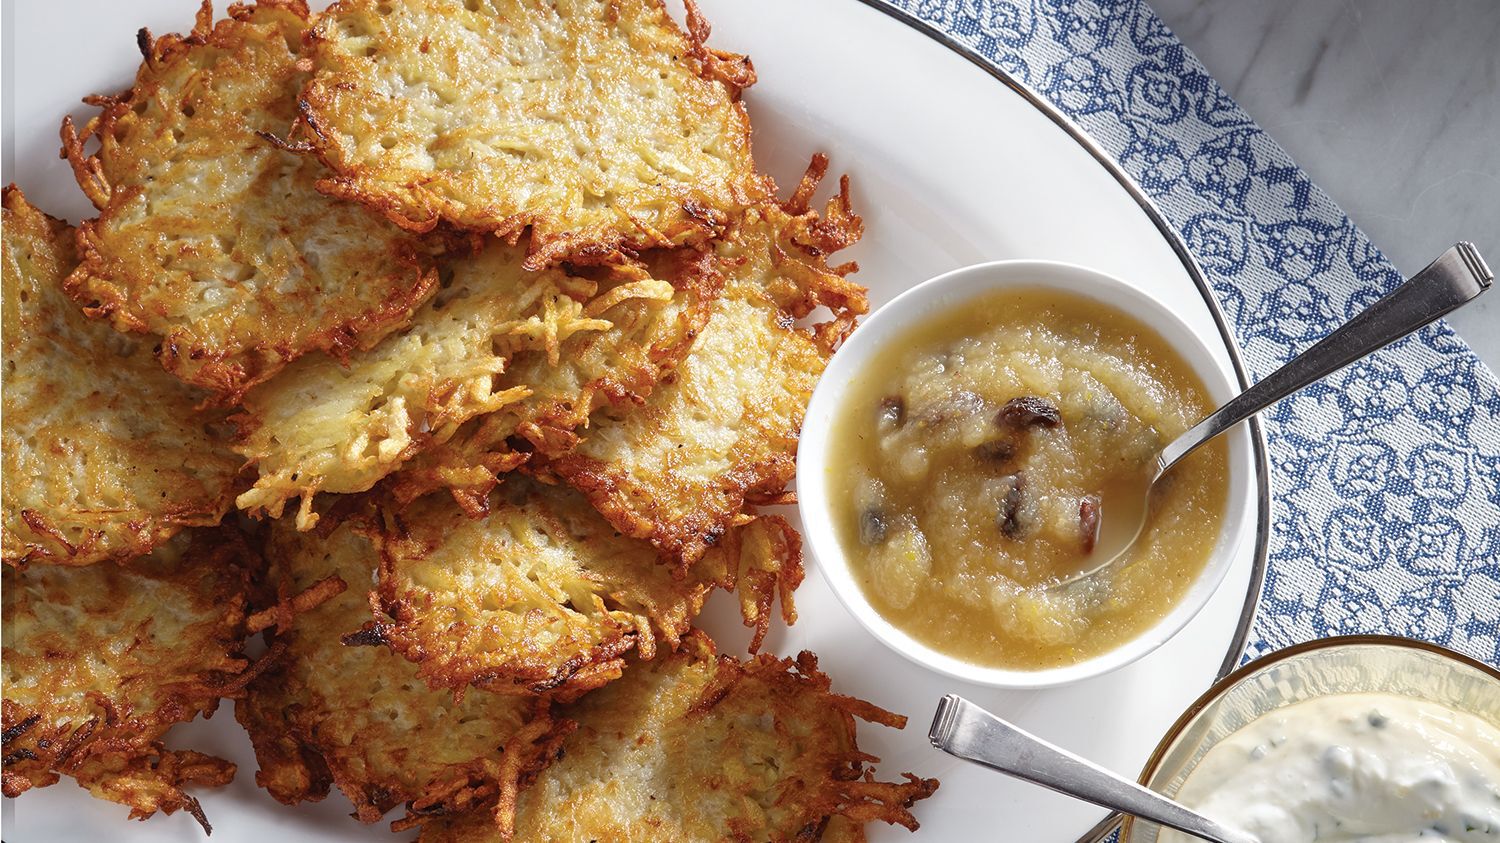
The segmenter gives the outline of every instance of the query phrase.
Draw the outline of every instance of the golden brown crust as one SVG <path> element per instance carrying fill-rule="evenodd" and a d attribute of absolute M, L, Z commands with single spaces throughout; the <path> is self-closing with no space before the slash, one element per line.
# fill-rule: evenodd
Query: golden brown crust
<path fill-rule="evenodd" d="M 773 605 L 779 601 L 781 619 L 788 627 L 797 621 L 793 593 L 803 580 L 801 536 L 783 517 L 776 515 L 741 515 L 722 541 L 691 569 L 690 576 L 702 576 L 701 570 L 713 571 L 715 565 L 726 565 L 723 573 L 713 573 L 720 588 L 737 592 L 743 624 L 753 631 L 747 650 L 753 654 L 759 651 L 772 622 Z"/>
<path fill-rule="evenodd" d="M 304 530 L 316 522 L 312 502 L 317 492 L 365 492 L 424 449 L 447 442 L 467 421 L 500 411 L 531 394 L 531 386 L 503 378 L 512 357 L 528 350 L 556 357 L 571 338 L 612 330 L 616 319 L 634 319 L 642 309 L 674 299 L 674 288 L 633 261 L 578 270 L 555 268 L 534 272 L 522 268 L 522 249 L 491 238 L 477 238 L 477 252 L 450 255 L 443 262 L 444 288 L 417 311 L 408 327 L 343 364 L 322 356 L 308 356 L 246 395 L 237 450 L 256 465 L 259 475 L 253 487 L 236 499 L 240 508 L 278 518 L 288 500 L 301 497 L 298 523 Z"/>
<path fill-rule="evenodd" d="M 5 383 L 3 393 L 3 560 L 11 565 L 46 564 L 85 565 L 107 560 L 124 561 L 147 553 L 185 527 L 216 524 L 231 502 L 240 461 L 210 429 L 222 416 L 196 408 L 203 396 L 160 370 L 147 349 L 86 318 L 62 291 L 62 280 L 76 263 L 71 228 L 30 206 L 13 185 L 4 189 L 3 284 Z"/>
<path fill-rule="evenodd" d="M 146 819 L 158 811 L 169 815 L 185 809 L 209 835 L 213 829 L 199 801 L 184 790 L 185 787 L 214 788 L 226 786 L 233 780 L 237 767 L 232 762 L 190 750 L 170 750 L 158 745 L 153 750 L 137 754 L 112 754 L 90 759 L 71 773 L 75 780 L 97 798 L 131 806 L 130 819 Z"/>
<path fill-rule="evenodd" d="M 866 287 L 847 278 L 859 268 L 853 261 L 829 265 L 832 254 L 854 245 L 864 234 L 863 220 L 853 211 L 848 175 L 840 177 L 839 192 L 829 199 L 820 214 L 811 210 L 810 200 L 826 175 L 828 160 L 824 153 L 815 154 L 790 198 L 780 204 L 766 202 L 744 216 L 738 232 L 721 243 L 720 256 L 728 273 L 741 280 L 756 278 L 781 308 L 796 319 L 805 320 L 821 308 L 828 316 L 812 325 L 812 337 L 829 356 L 854 328 L 855 319 L 869 311 Z"/>
<path fill-rule="evenodd" d="M 417 664 L 429 685 L 461 690 L 471 685 L 496 693 L 581 693 L 619 676 L 625 654 L 633 649 L 650 659 L 660 643 L 674 648 L 713 589 L 739 590 L 744 622 L 756 630 L 751 649 L 757 648 L 771 621 L 772 605 L 779 595 L 785 620 L 795 619 L 791 595 L 801 579 L 800 540 L 782 518 L 747 518 L 682 578 L 658 563 L 650 543 L 618 535 L 576 491 L 515 478 L 495 495 L 482 519 L 472 519 L 451 499 L 433 496 L 388 517 L 377 540 L 382 554 L 379 584 L 371 599 L 375 620 L 345 642 L 388 646 Z"/>
<path fill-rule="evenodd" d="M 366 592 L 376 567 L 376 550 L 364 536 L 371 530 L 368 513 L 326 514 L 314 531 L 297 532 L 289 522 L 273 522 L 267 547 L 274 601 L 284 606 L 296 606 L 296 596 L 334 576 L 350 587 L 315 608 L 280 613 L 282 620 L 268 633 L 274 647 L 285 648 L 280 662 L 249 685 L 246 700 L 236 706 L 236 718 L 251 736 L 259 765 L 256 782 L 285 804 L 321 799 L 334 784 L 355 804 L 357 819 L 371 824 L 396 805 L 407 804 L 409 816 L 396 824 L 404 828 L 426 816 L 511 802 L 521 782 L 546 760 L 551 740 L 567 728 L 549 719 L 546 699 L 474 693 L 458 698 L 450 692 L 429 690 L 418 676 L 416 667 L 381 647 L 344 646 L 341 639 L 370 619 Z"/>
<path fill-rule="evenodd" d="M 412 231 L 430 231 L 441 222 L 513 239 L 531 229 L 529 266 L 536 268 L 564 259 L 580 262 L 606 261 L 619 250 L 698 243 L 718 233 L 738 211 L 765 191 L 750 158 L 750 125 L 738 93 L 755 78 L 747 58 L 706 48 L 707 24 L 693 8 L 686 33 L 673 21 L 660 0 L 559 0 L 492 0 L 461 4 L 439 0 L 343 0 L 322 15 L 307 39 L 315 74 L 301 95 L 305 135 L 334 174 L 319 184 L 326 193 L 367 204 Z"/>
<path fill-rule="evenodd" d="M 906 719 L 854 698 L 832 693 L 813 656 L 805 652 L 795 660 L 759 656 L 744 662 L 716 655 L 706 637 L 696 634 L 685 639 L 682 650 L 629 666 L 623 679 L 589 695 L 561 713 L 579 725 L 560 745 L 561 757 L 523 791 L 516 807 L 515 839 L 541 843 L 582 840 L 673 840 L 812 841 L 834 820 L 846 830 L 841 839 L 860 839 L 846 827 L 876 820 L 917 828 L 910 806 L 935 792 L 938 782 L 906 774 L 904 783 L 877 782 L 866 765 L 877 760 L 857 748 L 855 718 L 901 728 Z M 514 839 L 490 827 L 487 817 L 458 817 L 425 827 L 422 843 L 451 843 Z"/>
<path fill-rule="evenodd" d="M 794 475 L 796 445 L 807 402 L 829 356 L 867 306 L 863 288 L 844 277 L 855 265 L 827 266 L 827 255 L 857 239 L 863 227 L 849 207 L 847 181 L 821 217 L 804 206 L 827 163 L 819 156 L 789 203 L 767 204 L 748 211 L 717 249 L 727 284 L 693 349 L 643 404 L 624 413 L 597 412 L 583 441 L 571 452 L 536 465 L 582 490 L 619 531 L 650 540 L 681 569 L 692 563 L 717 542 L 747 502 L 777 500 Z M 833 315 L 810 329 L 795 327 L 794 320 L 808 317 L 821 305 Z"/>
<path fill-rule="evenodd" d="M 69 119 L 63 126 L 64 149 L 81 187 L 101 213 L 80 226 L 78 240 L 82 264 L 68 281 L 68 291 L 96 317 L 108 318 L 119 331 L 151 333 L 160 336 L 159 362 L 176 375 L 233 402 L 250 386 L 267 379 L 295 358 L 315 349 L 342 358 L 404 325 L 411 312 L 433 291 L 436 280 L 426 246 L 358 205 L 327 198 L 314 188 L 322 165 L 275 140 L 296 120 L 298 93 L 308 74 L 298 67 L 298 50 L 309 12 L 302 0 L 265 0 L 256 5 L 230 5 L 228 18 L 213 25 L 211 0 L 205 0 L 191 33 L 156 38 L 143 29 L 139 40 L 144 59 L 132 88 L 122 95 L 90 97 L 102 110 L 78 133 Z"/>
<path fill-rule="evenodd" d="M 184 784 L 224 784 L 233 774 L 234 764 L 194 752 L 164 749 L 161 738 L 171 726 L 214 711 L 221 697 L 232 695 L 251 664 L 241 655 L 251 571 L 257 560 L 237 534 L 225 529 L 202 529 L 179 535 L 147 557 L 127 564 L 70 568 L 37 565 L 26 570 L 4 569 L 4 792 L 7 797 L 56 782 L 59 774 L 69 775 L 98 796 L 132 806 L 132 818 L 185 808 L 207 826 L 195 799 L 181 790 Z"/>
<path fill-rule="evenodd" d="M 642 259 L 647 275 L 671 285 L 671 298 L 625 297 L 630 285 L 621 284 L 604 291 L 589 308 L 610 318 L 609 329 L 577 333 L 551 347 L 520 348 L 502 377 L 503 386 L 529 389 L 528 396 L 498 411 L 470 421 L 447 442 L 425 449 L 391 478 L 390 489 L 396 499 L 404 503 L 445 487 L 474 517 L 483 514 L 490 493 L 503 474 L 521 466 L 533 452 L 548 455 L 565 453 L 577 443 L 576 429 L 586 424 L 592 412 L 602 407 L 627 407 L 644 401 L 660 378 L 682 360 L 705 324 L 725 281 L 711 252 L 693 249 L 648 252 Z M 514 450 L 514 441 L 524 442 L 524 450 Z"/>

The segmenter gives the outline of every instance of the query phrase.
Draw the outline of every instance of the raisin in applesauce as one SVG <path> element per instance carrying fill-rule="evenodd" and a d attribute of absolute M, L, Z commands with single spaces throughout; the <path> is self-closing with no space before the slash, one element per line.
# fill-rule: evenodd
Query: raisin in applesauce
<path fill-rule="evenodd" d="M 1190 366 L 1149 327 L 1099 302 L 1048 290 L 1006 290 L 929 319 L 893 343 L 855 378 L 835 423 L 829 481 L 839 539 L 867 599 L 888 621 L 937 651 L 978 665 L 1039 670 L 1077 663 L 1117 647 L 1140 634 L 1172 608 L 1200 573 L 1218 540 L 1227 497 L 1227 446 L 1217 441 L 1189 456 L 1159 483 L 1148 528 L 1124 564 L 1069 590 L 1046 587 L 1090 565 L 1102 507 L 1112 488 L 1136 486 L 1156 452 L 1213 408 L 1206 390 Z"/>

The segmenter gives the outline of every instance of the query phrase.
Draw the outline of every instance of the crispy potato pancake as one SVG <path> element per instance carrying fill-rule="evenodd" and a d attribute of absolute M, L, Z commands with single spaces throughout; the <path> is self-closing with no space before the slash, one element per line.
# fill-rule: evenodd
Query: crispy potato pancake
<path fill-rule="evenodd" d="M 222 417 L 195 408 L 203 397 L 161 370 L 147 349 L 87 318 L 63 292 L 62 281 L 76 263 L 72 228 L 30 206 L 19 189 L 7 187 L 3 195 L 3 344 L 4 348 L 3 433 L 3 560 L 13 566 L 34 563 L 85 565 L 107 560 L 124 561 L 147 553 L 187 526 L 216 524 L 229 507 L 240 460 L 210 430 Z"/>
<path fill-rule="evenodd" d="M 701 242 L 722 230 L 734 214 L 765 191 L 751 161 L 748 117 L 739 99 L 740 89 L 754 81 L 749 59 L 706 49 L 707 24 L 691 5 L 687 33 L 672 20 L 660 0 L 475 0 L 345 0 L 320 17 L 308 40 L 315 73 L 302 95 L 306 134 L 334 175 L 319 184 L 327 193 L 368 203 L 405 227 L 426 231 L 440 221 L 513 239 L 531 227 L 529 266 L 538 268 L 559 259 L 599 261 L 621 246 L 639 248 Z"/>
<path fill-rule="evenodd" d="M 650 543 L 619 535 L 576 491 L 514 478 L 498 491 L 484 518 L 470 519 L 453 500 L 435 495 L 386 518 L 378 589 L 372 599 L 377 619 L 349 641 L 387 645 L 421 666 L 421 673 L 432 686 L 461 689 L 471 684 L 497 693 L 578 692 L 617 676 L 630 649 L 652 658 L 659 639 L 674 648 L 714 588 L 740 591 L 745 623 L 755 628 L 754 649 L 769 628 L 772 601 L 780 594 L 784 619 L 794 620 L 791 593 L 801 581 L 800 539 L 782 518 L 767 515 L 736 527 L 683 578 L 659 563 Z"/>
<path fill-rule="evenodd" d="M 902 783 L 877 782 L 865 764 L 877 760 L 857 749 L 856 718 L 902 729 L 906 719 L 856 699 L 832 693 L 811 652 L 794 660 L 761 656 L 742 662 L 715 654 L 705 635 L 688 636 L 681 650 L 630 666 L 622 679 L 588 695 L 558 714 L 577 721 L 577 729 L 561 743 L 559 760 L 541 772 L 518 799 L 513 836 L 494 826 L 488 814 L 437 821 L 424 828 L 422 843 L 472 843 L 485 840 L 556 841 L 691 840 L 790 841 L 817 840 L 832 818 L 850 826 L 879 819 L 915 830 L 918 824 L 908 808 L 935 791 L 939 782 L 906 774 Z"/>
<path fill-rule="evenodd" d="M 317 519 L 311 504 L 316 492 L 364 492 L 424 448 L 447 441 L 468 420 L 494 412 L 532 394 L 529 386 L 503 381 L 508 359 L 523 350 L 538 349 L 555 357 L 571 337 L 611 330 L 618 312 L 623 320 L 638 318 L 642 308 L 675 299 L 674 281 L 654 278 L 635 262 L 591 268 L 574 275 L 557 268 L 533 272 L 521 268 L 522 250 L 491 238 L 477 253 L 453 256 L 444 263 L 442 289 L 416 313 L 410 326 L 344 364 L 323 356 L 307 356 L 245 397 L 236 449 L 257 466 L 259 475 L 253 487 L 236 499 L 240 508 L 279 518 L 286 501 L 301 496 L 298 525 L 307 530 Z"/>
<path fill-rule="evenodd" d="M 210 0 L 205 0 L 192 33 L 154 39 L 143 29 L 139 39 L 145 59 L 130 90 L 120 96 L 90 98 L 103 109 L 79 135 L 65 122 L 65 147 L 79 182 L 101 214 L 80 227 L 82 265 L 67 284 L 72 295 L 121 331 L 159 334 L 161 363 L 179 377 L 233 399 L 301 355 L 317 349 L 343 358 L 352 349 L 367 348 L 401 325 L 435 286 L 436 277 L 419 241 L 365 208 L 320 194 L 313 185 L 325 172 L 316 159 L 281 147 L 272 136 L 286 134 L 296 118 L 298 93 L 309 75 L 296 65 L 308 11 L 301 0 L 265 0 L 256 6 L 231 5 L 228 18 L 215 25 Z M 92 156 L 84 150 L 91 138 L 100 142 Z"/>
<path fill-rule="evenodd" d="M 300 532 L 284 521 L 273 522 L 267 548 L 273 586 L 282 605 L 296 602 L 294 596 L 330 583 L 345 586 L 340 593 L 268 631 L 274 646 L 286 648 L 281 661 L 249 685 L 246 698 L 236 704 L 236 718 L 251 735 L 260 769 L 255 780 L 283 804 L 322 799 L 334 783 L 355 803 L 357 819 L 370 824 L 399 804 L 406 803 L 413 816 L 494 803 L 512 804 L 518 779 L 545 760 L 532 743 L 544 744 L 555 725 L 547 718 L 545 699 L 482 693 L 462 695 L 428 689 L 413 665 L 382 647 L 345 646 L 340 639 L 369 620 L 370 610 L 366 597 L 376 572 L 377 552 L 365 535 L 372 528 L 360 518 L 329 516 L 314 531 Z"/>
<path fill-rule="evenodd" d="M 705 323 L 724 282 L 713 255 L 706 251 L 682 249 L 649 252 L 643 257 L 652 278 L 670 279 L 673 290 L 670 300 L 642 297 L 627 299 L 607 308 L 611 326 L 605 330 L 578 332 L 551 347 L 521 347 L 501 377 L 502 387 L 525 387 L 531 394 L 503 408 L 471 421 L 446 442 L 419 453 L 392 478 L 391 487 L 396 499 L 406 502 L 444 487 L 474 516 L 482 515 L 499 476 L 523 463 L 528 456 L 511 448 L 511 437 L 523 437 L 530 450 L 544 454 L 564 454 L 578 442 L 573 430 L 585 424 L 593 412 L 603 406 L 626 406 L 643 401 L 663 374 L 682 360 Z M 594 309 L 603 311 L 608 301 L 601 299 Z"/>
<path fill-rule="evenodd" d="M 586 494 L 617 529 L 629 536 L 649 539 L 683 570 L 720 540 L 748 495 L 777 493 L 791 480 L 802 413 L 825 360 L 810 339 L 784 326 L 781 312 L 767 296 L 743 287 L 733 287 L 718 301 L 713 315 L 690 355 L 644 405 L 622 416 L 597 418 L 576 450 L 552 461 L 549 468 Z"/>
<path fill-rule="evenodd" d="M 853 264 L 830 268 L 824 259 L 832 250 L 857 240 L 862 224 L 849 208 L 847 182 L 821 218 L 804 205 L 827 164 L 820 156 L 788 204 L 768 204 L 746 213 L 719 251 L 728 281 L 704 329 L 682 364 L 641 405 L 622 414 L 608 409 L 595 415 L 584 439 L 573 452 L 550 460 L 545 468 L 583 491 L 619 531 L 650 540 L 681 568 L 691 564 L 718 541 L 747 501 L 774 500 L 794 476 L 797 440 L 808 399 L 836 344 L 851 330 L 854 316 L 868 310 L 863 288 L 845 279 Z M 792 324 L 821 305 L 833 310 L 833 318 L 809 330 Z"/>
<path fill-rule="evenodd" d="M 180 534 L 148 556 L 129 563 L 74 568 L 46 565 L 3 570 L 4 795 L 11 798 L 31 788 L 51 785 L 66 773 L 97 796 L 131 806 L 133 819 L 186 808 L 208 829 L 197 800 L 182 790 L 186 784 L 223 785 L 233 777 L 234 764 L 194 752 L 165 749 L 160 739 L 171 726 L 214 711 L 221 696 L 233 693 L 249 664 L 241 657 L 251 570 L 256 560 L 239 536 L 225 529 L 199 529 Z"/>

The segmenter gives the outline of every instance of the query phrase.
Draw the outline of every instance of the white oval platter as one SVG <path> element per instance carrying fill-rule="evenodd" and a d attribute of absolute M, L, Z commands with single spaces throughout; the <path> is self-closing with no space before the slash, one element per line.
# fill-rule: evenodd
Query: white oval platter
<path fill-rule="evenodd" d="M 1044 258 L 1083 264 L 1124 279 L 1169 303 L 1216 350 L 1217 363 L 1234 377 L 1237 358 L 1191 260 L 1140 191 L 1065 120 L 1021 87 L 971 60 L 956 47 L 875 5 L 879 0 L 699 0 L 715 30 L 712 45 L 753 56 L 760 80 L 748 93 L 758 162 L 789 189 L 814 151 L 828 152 L 834 174 L 848 173 L 868 234 L 851 252 L 877 306 L 916 282 L 965 264 L 1008 258 Z M 1248 505 L 1228 517 L 1255 522 L 1226 580 L 1207 608 L 1178 636 L 1145 659 L 1105 677 L 1062 689 L 1012 693 L 966 685 L 924 670 L 886 650 L 846 614 L 809 559 L 809 576 L 797 595 L 800 623 L 772 633 L 766 649 L 784 654 L 813 649 L 839 690 L 910 716 L 906 730 L 862 727 L 861 747 L 883 759 L 878 770 L 888 777 L 907 770 L 943 781 L 936 795 L 916 806 L 920 832 L 871 826 L 871 840 L 982 840 L 1051 843 L 1095 839 L 1108 824 L 1107 812 L 957 761 L 930 748 L 925 733 L 937 700 L 943 693 L 958 692 L 1045 738 L 1133 778 L 1176 714 L 1223 671 L 1238 663 L 1264 571 L 1266 489 L 1263 438 L 1255 429 L 1257 477 L 1246 479 Z M 90 211 L 56 152 L 63 114 L 87 117 L 81 96 L 127 88 L 139 59 L 134 34 L 141 25 L 159 33 L 189 29 L 196 3 L 191 0 L 50 0 L 4 4 L 4 180 L 19 183 L 37 207 L 76 222 Z M 213 719 L 177 728 L 168 742 L 222 755 L 241 765 L 231 786 L 201 795 L 218 841 L 397 840 L 382 826 L 362 827 L 346 817 L 351 807 L 336 793 L 322 803 L 287 809 L 255 787 L 253 753 L 226 705 Z M 94 800 L 66 781 L 3 803 L 3 833 L 8 843 L 62 843 L 66 841 L 200 841 L 203 834 L 186 814 L 127 823 L 123 807 Z M 721 599 L 703 621 L 727 652 L 739 650 L 746 638 Z"/>

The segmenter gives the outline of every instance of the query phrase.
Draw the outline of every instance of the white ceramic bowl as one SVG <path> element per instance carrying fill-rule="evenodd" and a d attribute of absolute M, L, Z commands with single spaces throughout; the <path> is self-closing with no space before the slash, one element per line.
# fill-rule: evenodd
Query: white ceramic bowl
<path fill-rule="evenodd" d="M 1112 671 L 1143 657 L 1175 635 L 1202 609 L 1228 572 L 1235 550 L 1253 525 L 1231 515 L 1245 511 L 1253 470 L 1251 440 L 1245 424 L 1224 435 L 1229 439 L 1228 497 L 1219 539 L 1202 573 L 1180 600 L 1161 620 L 1131 641 L 1088 660 L 1067 666 L 1040 670 L 1017 670 L 980 666 L 935 651 L 886 621 L 870 604 L 853 575 L 837 536 L 830 508 L 828 453 L 839 444 L 831 439 L 832 426 L 852 382 L 878 351 L 925 319 L 1004 288 L 1054 289 L 1094 300 L 1125 313 L 1156 330 L 1196 372 L 1217 405 L 1239 392 L 1203 340 L 1166 306 L 1126 282 L 1085 267 L 1053 261 L 1017 260 L 974 265 L 951 271 L 910 288 L 866 319 L 835 355 L 813 394 L 803 427 L 797 461 L 798 501 L 806 539 L 815 561 L 841 602 L 875 638 L 911 661 L 955 678 L 993 687 L 1038 688 L 1070 684 Z"/>

